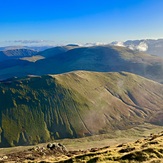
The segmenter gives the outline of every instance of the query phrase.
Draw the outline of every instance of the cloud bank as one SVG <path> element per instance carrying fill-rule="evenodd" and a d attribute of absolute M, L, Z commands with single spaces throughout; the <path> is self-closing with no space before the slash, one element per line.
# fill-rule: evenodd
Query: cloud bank
<path fill-rule="evenodd" d="M 0 44 L 1 48 L 3 46 L 54 46 L 55 44 L 55 42 L 54 41 L 46 40 L 9 40 L 5 41 L 1 41 Z"/>

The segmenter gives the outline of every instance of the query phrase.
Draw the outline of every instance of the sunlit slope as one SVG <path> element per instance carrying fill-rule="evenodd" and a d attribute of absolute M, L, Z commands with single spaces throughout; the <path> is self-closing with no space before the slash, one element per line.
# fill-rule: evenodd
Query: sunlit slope
<path fill-rule="evenodd" d="M 48 75 L 39 77 L 35 76 L 31 76 L 19 79 L 14 79 L 10 81 L 1 82 L 0 87 L 0 112 L 1 120 L 0 124 L 1 128 L 1 146 L 32 144 L 40 142 L 45 142 L 52 139 L 69 137 L 72 138 L 104 133 L 118 129 L 126 129 L 146 122 L 150 122 L 156 124 L 163 125 L 163 121 L 159 115 L 163 113 L 163 85 L 158 83 L 133 74 L 124 72 L 116 73 L 103 73 L 78 71 L 70 73 L 58 75 Z"/>
<path fill-rule="evenodd" d="M 103 163 L 129 163 L 127 162 L 138 163 L 142 162 L 147 163 L 156 163 L 154 162 L 162 163 L 163 161 L 163 152 L 162 148 L 163 140 L 163 132 L 161 132 L 157 134 L 152 134 L 144 139 L 140 139 L 134 142 L 127 143 L 123 143 L 116 146 L 108 146 L 101 148 L 93 148 L 90 150 L 84 151 L 80 153 L 76 151 L 76 153 L 72 156 L 68 158 L 63 159 L 64 157 L 63 155 L 56 159 L 58 159 L 56 162 L 61 163 L 74 162 L 72 163 L 84 162 Z M 47 163 L 54 162 L 49 159 L 45 159 Z"/>

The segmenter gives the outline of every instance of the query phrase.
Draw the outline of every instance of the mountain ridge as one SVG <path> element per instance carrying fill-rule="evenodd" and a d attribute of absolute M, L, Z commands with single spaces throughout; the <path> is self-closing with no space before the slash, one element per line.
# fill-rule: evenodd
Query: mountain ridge
<path fill-rule="evenodd" d="M 14 49 L 10 50 L 6 50 L 0 51 L 0 61 L 6 60 L 17 59 L 25 57 L 28 57 L 36 55 L 37 51 L 32 50 L 28 49 Z"/>
<path fill-rule="evenodd" d="M 31 57 L 31 61 L 33 60 L 34 62 L 29 62 L 30 58 L 27 58 L 23 60 L 11 60 L 10 63 L 6 62 L 1 62 L 0 67 L 0 78 L 1 80 L 15 76 L 19 77 L 29 75 L 37 75 L 54 74 L 58 74 L 78 70 L 94 71 L 103 72 L 108 72 L 125 71 L 137 74 L 151 79 L 156 81 L 163 82 L 163 58 L 157 56 L 153 56 L 142 52 L 134 51 L 130 49 L 124 47 L 112 46 L 108 45 L 106 46 L 80 47 L 58 47 L 50 49 L 44 50 L 46 51 L 40 52 L 38 56 L 43 56 L 42 58 L 38 57 Z"/>
<path fill-rule="evenodd" d="M 1 129 L 1 136 L 0 147 L 8 146 L 34 144 L 60 138 L 71 138 L 80 137 L 104 133 L 106 133 L 112 130 L 130 128 L 146 122 L 159 125 L 163 125 L 160 115 L 162 113 L 163 85 L 158 83 L 130 73 L 123 72 L 105 73 L 79 71 L 57 75 L 33 76 L 29 76 L 25 78 L 17 78 L 1 82 L 0 87 L 0 111 L 1 121 L 0 125 Z"/>
<path fill-rule="evenodd" d="M 112 46 L 95 46 L 93 47 L 76 47 L 72 49 L 67 49 L 67 46 L 65 52 L 62 51 L 66 48 L 58 48 L 58 50 L 55 48 L 49 49 L 40 53 L 39 54 L 45 57 L 40 60 L 34 61 L 34 63 L 30 62 L 27 60 L 11 60 L 10 63 L 6 62 L 2 62 L 0 65 L 0 76 L 1 80 L 15 76 L 19 77 L 29 75 L 58 74 L 78 70 L 94 71 L 103 72 L 127 71 L 133 73 L 161 82 L 163 82 L 163 58 L 155 56 L 152 56 L 148 54 L 141 52 L 134 51 L 124 47 Z M 50 56 L 47 59 L 46 56 Z M 53 49 L 55 50 L 53 54 Z M 36 57 L 32 59 L 37 59 Z"/>

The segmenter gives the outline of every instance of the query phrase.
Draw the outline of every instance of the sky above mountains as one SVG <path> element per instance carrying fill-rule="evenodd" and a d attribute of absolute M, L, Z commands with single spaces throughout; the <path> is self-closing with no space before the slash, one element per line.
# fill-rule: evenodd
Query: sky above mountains
<path fill-rule="evenodd" d="M 117 40 L 120 41 L 124 41 L 130 39 L 159 38 L 163 38 L 163 1 L 161 0 L 69 0 L 30 0 L 2 0 L 0 6 L 1 6 L 0 15 L 0 46 L 11 45 L 52 45 L 72 43 L 102 42 L 106 43 Z"/>

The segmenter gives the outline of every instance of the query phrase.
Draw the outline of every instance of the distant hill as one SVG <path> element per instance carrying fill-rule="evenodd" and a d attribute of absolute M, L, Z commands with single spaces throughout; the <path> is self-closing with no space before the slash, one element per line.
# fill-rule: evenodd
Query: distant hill
<path fill-rule="evenodd" d="M 8 50 L 0 51 L 0 61 L 13 59 L 17 59 L 25 57 L 27 57 L 31 56 L 36 55 L 37 51 L 26 49 L 15 49 L 11 50 Z"/>
<path fill-rule="evenodd" d="M 38 61 L 34 66 L 33 64 L 33 69 L 37 70 L 36 74 L 46 74 L 50 73 L 55 74 L 63 73 L 76 70 L 101 71 L 99 72 L 122 71 L 126 71 L 130 72 L 161 82 L 163 82 L 163 58 L 161 58 L 156 56 L 152 56 L 148 54 L 142 52 L 134 51 L 124 47 L 108 46 L 95 46 L 93 47 L 82 47 L 73 49 L 61 54 L 59 54 L 47 59 Z M 44 65 L 44 67 L 41 66 Z"/>
<path fill-rule="evenodd" d="M 163 85 L 153 81 L 127 72 L 103 73 L 79 71 L 60 75 L 30 76 L 23 78 L 15 78 L 1 82 L 0 85 L 0 138 L 0 147 L 19 145 L 26 145 L 49 141 L 49 140 L 63 138 L 73 138 L 105 133 L 118 129 L 126 129 L 145 123 L 152 123 L 158 125 L 163 125 L 162 117 L 161 116 L 163 108 L 162 102 L 163 96 Z"/>
<path fill-rule="evenodd" d="M 0 51 L 12 50 L 19 49 L 27 49 L 37 51 L 42 51 L 47 49 L 50 48 L 55 47 L 53 46 L 7 46 L 3 47 L 0 47 Z"/>
<path fill-rule="evenodd" d="M 102 46 L 84 47 L 80 47 L 57 47 L 45 50 L 37 54 L 42 57 L 41 60 L 35 61 L 34 63 L 28 62 L 29 58 L 25 60 L 10 61 L 10 64 L 7 62 L 0 63 L 0 80 L 1 80 L 15 76 L 21 77 L 30 74 L 34 75 L 53 74 L 58 74 L 78 70 L 96 71 L 101 72 L 106 72 L 125 71 L 134 73 L 148 78 L 159 82 L 163 82 L 163 57 L 154 56 L 141 52 L 124 47 L 112 46 Z"/>
<path fill-rule="evenodd" d="M 69 50 L 74 49 L 79 47 L 76 45 L 70 44 L 66 46 L 59 46 L 51 48 L 46 49 L 46 50 L 40 52 L 37 54 L 47 58 L 56 56 L 57 55 L 67 52 Z"/>

